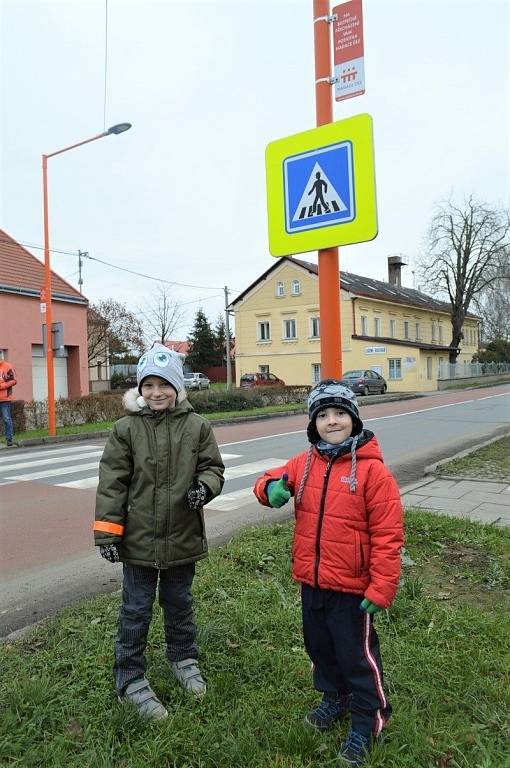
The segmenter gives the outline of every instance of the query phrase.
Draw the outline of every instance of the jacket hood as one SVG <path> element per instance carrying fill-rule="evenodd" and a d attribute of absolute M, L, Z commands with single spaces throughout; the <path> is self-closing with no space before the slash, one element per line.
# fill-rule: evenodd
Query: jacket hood
<path fill-rule="evenodd" d="M 142 396 L 138 393 L 138 388 L 135 387 L 127 391 L 123 396 L 123 404 L 125 409 L 131 414 L 140 414 L 143 410 L 147 413 L 153 413 Z M 187 400 L 186 390 L 181 390 L 178 394 L 176 402 L 176 407 L 185 401 L 188 407 L 184 410 L 193 410 L 192 406 Z"/>

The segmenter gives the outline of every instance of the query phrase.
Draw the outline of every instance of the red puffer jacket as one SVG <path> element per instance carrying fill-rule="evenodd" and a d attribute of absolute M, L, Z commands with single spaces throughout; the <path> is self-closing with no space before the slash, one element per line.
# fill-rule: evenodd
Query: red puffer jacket
<path fill-rule="evenodd" d="M 295 504 L 295 528 L 292 549 L 292 575 L 296 581 L 323 588 L 363 595 L 379 606 L 387 608 L 394 598 L 398 588 L 400 571 L 400 550 L 403 543 L 403 517 L 399 489 L 393 477 L 384 464 L 378 442 L 371 432 L 365 429 L 356 449 L 356 490 L 350 491 L 351 453 L 346 453 L 331 461 L 313 448 L 309 470 L 300 501 Z M 296 496 L 304 473 L 308 452 L 304 452 L 292 458 L 284 465 L 267 472 L 255 483 L 254 492 L 260 503 L 270 507 L 266 492 L 267 484 L 287 473 L 289 490 Z"/>
<path fill-rule="evenodd" d="M 0 361 L 0 402 L 11 401 L 12 389 L 16 384 L 16 374 L 11 364 L 5 361 Z"/>

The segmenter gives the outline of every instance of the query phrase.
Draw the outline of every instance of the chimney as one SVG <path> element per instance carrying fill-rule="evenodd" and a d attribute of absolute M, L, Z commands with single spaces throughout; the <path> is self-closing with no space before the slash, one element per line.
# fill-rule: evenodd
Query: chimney
<path fill-rule="evenodd" d="M 406 266 L 408 262 L 406 262 L 401 254 L 388 257 L 388 281 L 390 285 L 401 286 L 401 270 L 402 266 Z"/>

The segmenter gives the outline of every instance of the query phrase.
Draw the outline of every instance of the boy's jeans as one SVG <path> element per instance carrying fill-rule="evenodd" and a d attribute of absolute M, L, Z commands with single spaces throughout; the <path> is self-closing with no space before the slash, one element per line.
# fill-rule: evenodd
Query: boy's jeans
<path fill-rule="evenodd" d="M 4 401 L 0 403 L 0 412 L 3 420 L 5 436 L 7 441 L 12 441 L 13 435 L 13 424 L 11 410 L 11 401 Z"/>
<path fill-rule="evenodd" d="M 160 570 L 155 568 L 123 564 L 123 579 L 122 602 L 119 617 L 119 628 L 115 648 L 114 676 L 117 692 L 122 694 L 127 685 L 137 679 L 144 677 L 146 668 L 145 650 L 159 575 L 159 602 L 163 610 L 168 661 L 178 661 L 189 658 L 198 659 L 198 649 L 196 643 L 196 630 L 193 613 L 191 587 L 195 571 L 195 563 Z"/>

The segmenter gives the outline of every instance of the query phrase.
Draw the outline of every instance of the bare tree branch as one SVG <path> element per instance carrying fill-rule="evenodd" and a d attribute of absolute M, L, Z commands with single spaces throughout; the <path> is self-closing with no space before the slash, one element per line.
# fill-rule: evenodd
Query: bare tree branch
<path fill-rule="evenodd" d="M 172 298 L 170 289 L 159 285 L 153 295 L 144 301 L 143 305 L 138 310 L 141 316 L 141 323 L 145 347 L 149 349 L 155 341 L 164 344 L 183 323 L 185 316 L 185 311 Z"/>

